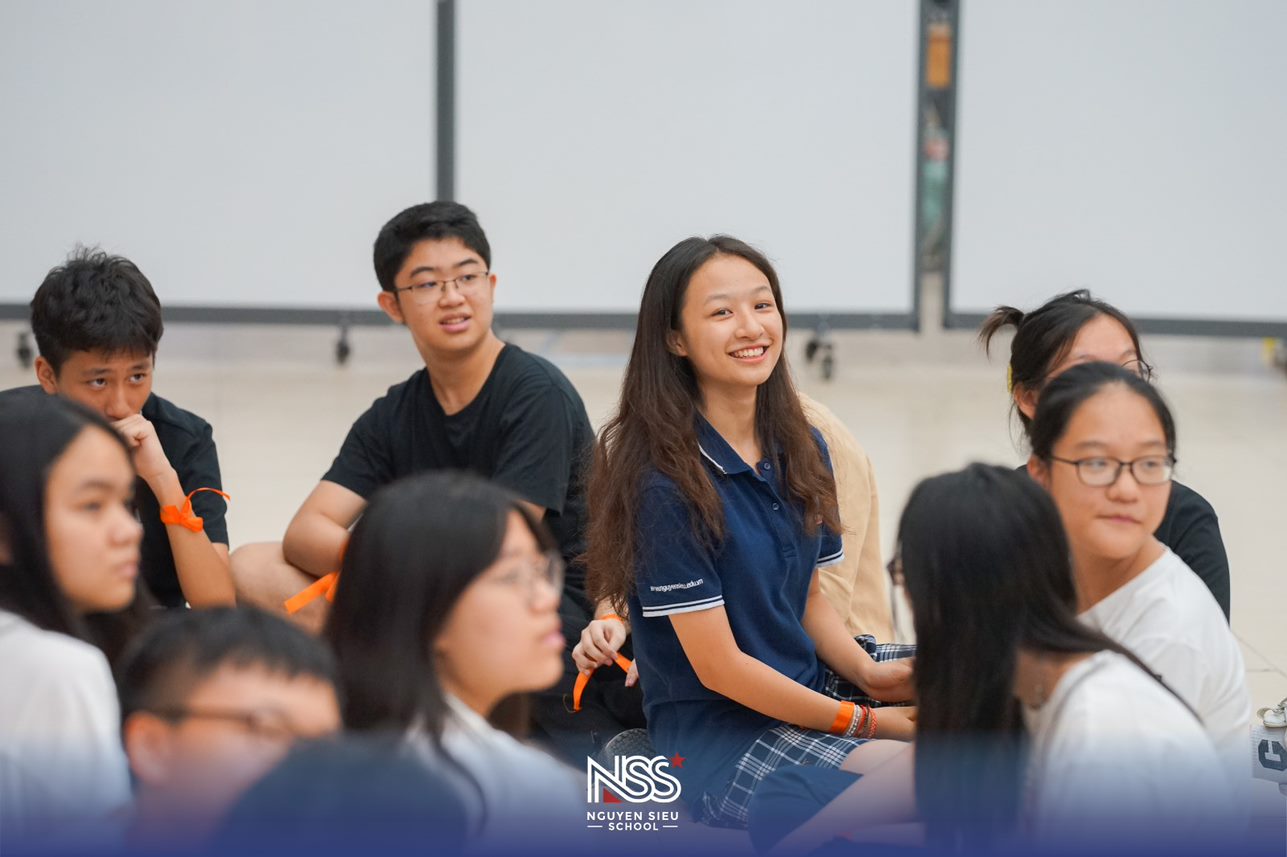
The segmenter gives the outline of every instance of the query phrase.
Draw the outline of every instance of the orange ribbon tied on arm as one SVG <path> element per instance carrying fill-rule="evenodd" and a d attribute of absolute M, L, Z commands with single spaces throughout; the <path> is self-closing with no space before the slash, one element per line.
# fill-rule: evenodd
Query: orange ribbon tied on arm
<path fill-rule="evenodd" d="M 181 526 L 193 532 L 202 532 L 204 528 L 204 521 L 202 517 L 195 515 L 192 505 L 192 497 L 197 493 L 205 491 L 218 494 L 226 501 L 230 501 L 230 495 L 217 489 L 205 487 L 195 489 L 187 495 L 182 506 L 173 505 L 163 506 L 160 511 L 160 519 L 164 524 Z"/>
<path fill-rule="evenodd" d="M 328 602 L 333 602 L 335 589 L 338 582 L 338 572 L 332 572 L 319 578 L 303 590 L 285 601 L 284 606 L 287 613 L 293 615 L 320 597 L 325 597 Z"/>
<path fill-rule="evenodd" d="M 590 675 L 585 673 L 579 673 L 576 679 L 573 692 L 573 713 L 580 712 L 582 705 L 582 698 L 584 691 L 590 680 Z M 617 666 L 628 673 L 633 664 L 631 660 L 618 653 L 614 659 Z"/>
<path fill-rule="evenodd" d="M 283 602 L 284 607 L 287 613 L 293 615 L 320 597 L 324 597 L 329 602 L 333 603 L 338 582 L 339 572 L 331 572 L 319 578 L 300 592 Z M 341 566 L 347 547 L 347 541 L 341 549 L 340 558 Z"/>

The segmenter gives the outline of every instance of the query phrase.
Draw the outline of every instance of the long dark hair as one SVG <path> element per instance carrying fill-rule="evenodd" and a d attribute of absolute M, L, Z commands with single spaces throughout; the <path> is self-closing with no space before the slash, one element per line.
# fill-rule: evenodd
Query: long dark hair
<path fill-rule="evenodd" d="M 717 235 L 710 238 L 692 237 L 675 244 L 653 267 L 644 289 L 633 347 L 624 378 L 618 409 L 599 434 L 589 479 L 588 504 L 593 511 L 588 526 L 586 555 L 590 593 L 597 599 L 609 599 L 621 612 L 634 584 L 635 522 L 642 478 L 653 468 L 673 481 L 689 504 L 693 527 L 702 539 L 712 544 L 722 538 L 724 518 L 720 500 L 701 462 L 695 426 L 701 392 L 690 361 L 671 352 L 666 337 L 680 328 L 681 313 L 690 279 L 706 262 L 719 255 L 737 256 L 751 263 L 766 277 L 783 321 L 784 338 L 787 326 L 778 277 L 767 258 L 748 244 L 729 236 Z M 801 407 L 784 353 L 757 393 L 755 421 L 760 442 L 780 456 L 789 494 L 804 510 L 804 522 L 812 533 L 820 522 L 838 532 L 840 528 L 835 487 Z"/>
<path fill-rule="evenodd" d="M 46 534 L 46 496 L 48 479 L 55 463 L 83 431 L 101 431 L 119 445 L 128 462 L 131 456 L 123 439 L 101 415 L 61 397 L 34 393 L 31 398 L 7 404 L 0 414 L 0 535 L 8 551 L 8 563 L 0 566 L 0 607 L 15 613 L 41 629 L 65 634 L 101 647 L 112 664 L 134 632 L 146 621 L 150 600 L 138 588 L 133 603 L 124 610 L 109 614 L 78 615 L 60 588 L 52 568 Z"/>
<path fill-rule="evenodd" d="M 1098 362 L 1076 365 L 1050 381 L 1039 401 L 1029 432 L 1032 453 L 1036 458 L 1049 462 L 1054 446 L 1064 434 L 1070 421 L 1082 404 L 1108 386 L 1117 385 L 1123 386 L 1149 403 L 1161 424 L 1169 454 L 1174 458 L 1176 450 L 1176 428 L 1172 414 L 1165 400 L 1155 387 L 1132 372 L 1114 364 Z"/>
<path fill-rule="evenodd" d="M 1014 683 L 1018 650 L 1057 655 L 1076 655 L 1108 650 L 1124 655 L 1145 669 L 1132 653 L 1077 620 L 1075 587 L 1069 547 L 1057 509 L 1045 491 L 1019 471 L 976 463 L 963 470 L 926 479 L 915 488 L 901 517 L 899 531 L 900 559 L 917 635 L 916 691 L 919 702 L 915 787 L 918 804 L 932 842 L 974 851 L 1015 826 L 1021 802 L 1025 731 Z"/>
<path fill-rule="evenodd" d="M 413 726 L 422 727 L 437 745 L 447 717 L 447 703 L 432 649 L 460 595 L 499 555 L 511 512 L 519 513 L 543 549 L 556 550 L 554 540 L 513 495 L 471 474 L 442 471 L 409 476 L 377 491 L 353 531 L 346 551 L 334 601 L 323 635 L 337 655 L 344 722 L 351 731 L 405 731 Z"/>
<path fill-rule="evenodd" d="M 987 352 L 994 336 L 1006 327 L 1013 326 L 1015 330 L 1008 367 L 1010 390 L 1020 389 L 1040 394 L 1048 381 L 1049 372 L 1065 357 L 1083 326 L 1098 317 L 1104 316 L 1114 319 L 1125 329 L 1133 345 L 1140 369 L 1140 376 L 1149 380 L 1154 370 L 1143 356 L 1137 329 L 1128 316 L 1112 305 L 1095 297 L 1085 288 L 1055 296 L 1037 309 L 1027 313 L 1010 306 L 998 306 L 983 323 L 977 336 Z M 1016 408 L 1024 433 L 1030 433 L 1031 419 Z"/>

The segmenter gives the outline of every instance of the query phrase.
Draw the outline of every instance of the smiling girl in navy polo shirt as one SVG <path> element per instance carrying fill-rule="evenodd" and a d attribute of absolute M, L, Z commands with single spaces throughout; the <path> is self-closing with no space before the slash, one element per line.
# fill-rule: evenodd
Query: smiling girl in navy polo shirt
<path fill-rule="evenodd" d="M 796 764 L 859 772 L 886 758 L 890 745 L 880 741 L 857 749 L 873 736 L 909 739 L 914 728 L 907 709 L 874 708 L 873 698 L 894 702 L 911 698 L 912 675 L 909 646 L 878 646 L 869 638 L 853 639 L 819 589 L 817 569 L 843 558 L 834 482 L 825 443 L 805 419 L 783 355 L 786 327 L 777 275 L 763 254 L 735 238 L 686 238 L 660 258 L 646 284 L 618 411 L 599 436 L 589 489 L 588 565 L 597 597 L 630 616 L 651 741 L 670 760 L 699 819 L 723 826 L 746 826 L 748 801 L 764 776 L 783 765 Z"/>

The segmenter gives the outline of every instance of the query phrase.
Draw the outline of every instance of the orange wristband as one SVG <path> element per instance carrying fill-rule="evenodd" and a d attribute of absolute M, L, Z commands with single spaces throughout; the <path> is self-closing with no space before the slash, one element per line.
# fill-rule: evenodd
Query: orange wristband
<path fill-rule="evenodd" d="M 627 624 L 624 618 L 614 613 L 610 613 L 602 616 L 596 617 L 596 621 L 601 620 L 615 619 L 625 625 Z"/>
<path fill-rule="evenodd" d="M 230 496 L 226 493 L 217 489 L 205 487 L 195 489 L 187 495 L 182 506 L 170 505 L 162 507 L 160 511 L 160 519 L 164 524 L 181 526 L 193 532 L 202 532 L 204 528 L 203 518 L 194 514 L 192 504 L 192 498 L 195 493 L 206 491 L 218 494 L 226 500 L 230 500 Z"/>
<path fill-rule="evenodd" d="M 828 731 L 832 734 L 843 735 L 847 730 L 853 720 L 856 706 L 854 702 L 850 701 L 840 701 L 840 708 L 832 725 Z"/>

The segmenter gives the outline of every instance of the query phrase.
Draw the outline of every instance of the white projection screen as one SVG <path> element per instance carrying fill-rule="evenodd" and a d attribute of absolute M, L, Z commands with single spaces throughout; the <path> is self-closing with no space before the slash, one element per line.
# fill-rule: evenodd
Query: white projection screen
<path fill-rule="evenodd" d="M 788 2 L 781 0 L 652 0 L 642 3 L 609 3 L 598 0 L 468 0 L 458 6 L 458 197 L 476 208 L 492 240 L 498 277 L 498 308 L 529 312 L 633 314 L 651 265 L 676 241 L 693 234 L 729 233 L 757 245 L 776 261 L 789 311 L 828 313 L 834 322 L 911 324 L 913 302 L 913 220 L 919 10 L 907 0 Z"/>
<path fill-rule="evenodd" d="M 492 242 L 499 282 L 497 313 L 535 314 L 574 323 L 634 315 L 646 272 L 666 248 L 687 234 L 731 233 L 761 246 L 780 266 L 789 311 L 827 313 L 834 323 L 908 325 L 914 321 L 913 254 L 918 31 L 918 4 L 904 0 L 789 2 L 785 0 L 660 0 L 633 4 L 582 0 L 457 0 L 454 7 L 454 196 L 477 210 Z M 380 225 L 400 207 L 436 196 L 437 3 L 426 0 L 199 0 L 177 3 L 166 0 L 8 0 L 0 6 L 0 106 L 6 121 L 0 149 L 6 228 L 0 232 L 0 307 L 18 315 L 42 275 L 78 242 L 131 256 L 151 278 L 169 313 L 226 320 L 319 320 L 318 310 L 374 310 L 370 247 Z"/>
<path fill-rule="evenodd" d="M 381 223 L 401 207 L 432 196 L 435 149 L 435 4 L 421 0 L 270 0 L 57 0 L 5 0 L 0 5 L 0 104 L 5 130 L 0 136 L 0 180 L 5 229 L 0 230 L 0 302 L 14 311 L 27 302 L 46 272 L 79 242 L 128 256 L 147 274 L 170 314 L 187 307 L 299 309 L 375 308 L 370 246 Z"/>
<path fill-rule="evenodd" d="M 1059 291 L 1087 286 L 1158 332 L 1280 336 L 1287 332 L 1287 293 L 1281 244 L 1287 231 L 1287 160 L 1282 153 L 1287 134 L 1287 4 L 1279 0 L 962 0 L 960 16 L 953 226 L 947 317 L 948 326 L 970 326 L 999 303 L 1031 308 Z"/>

